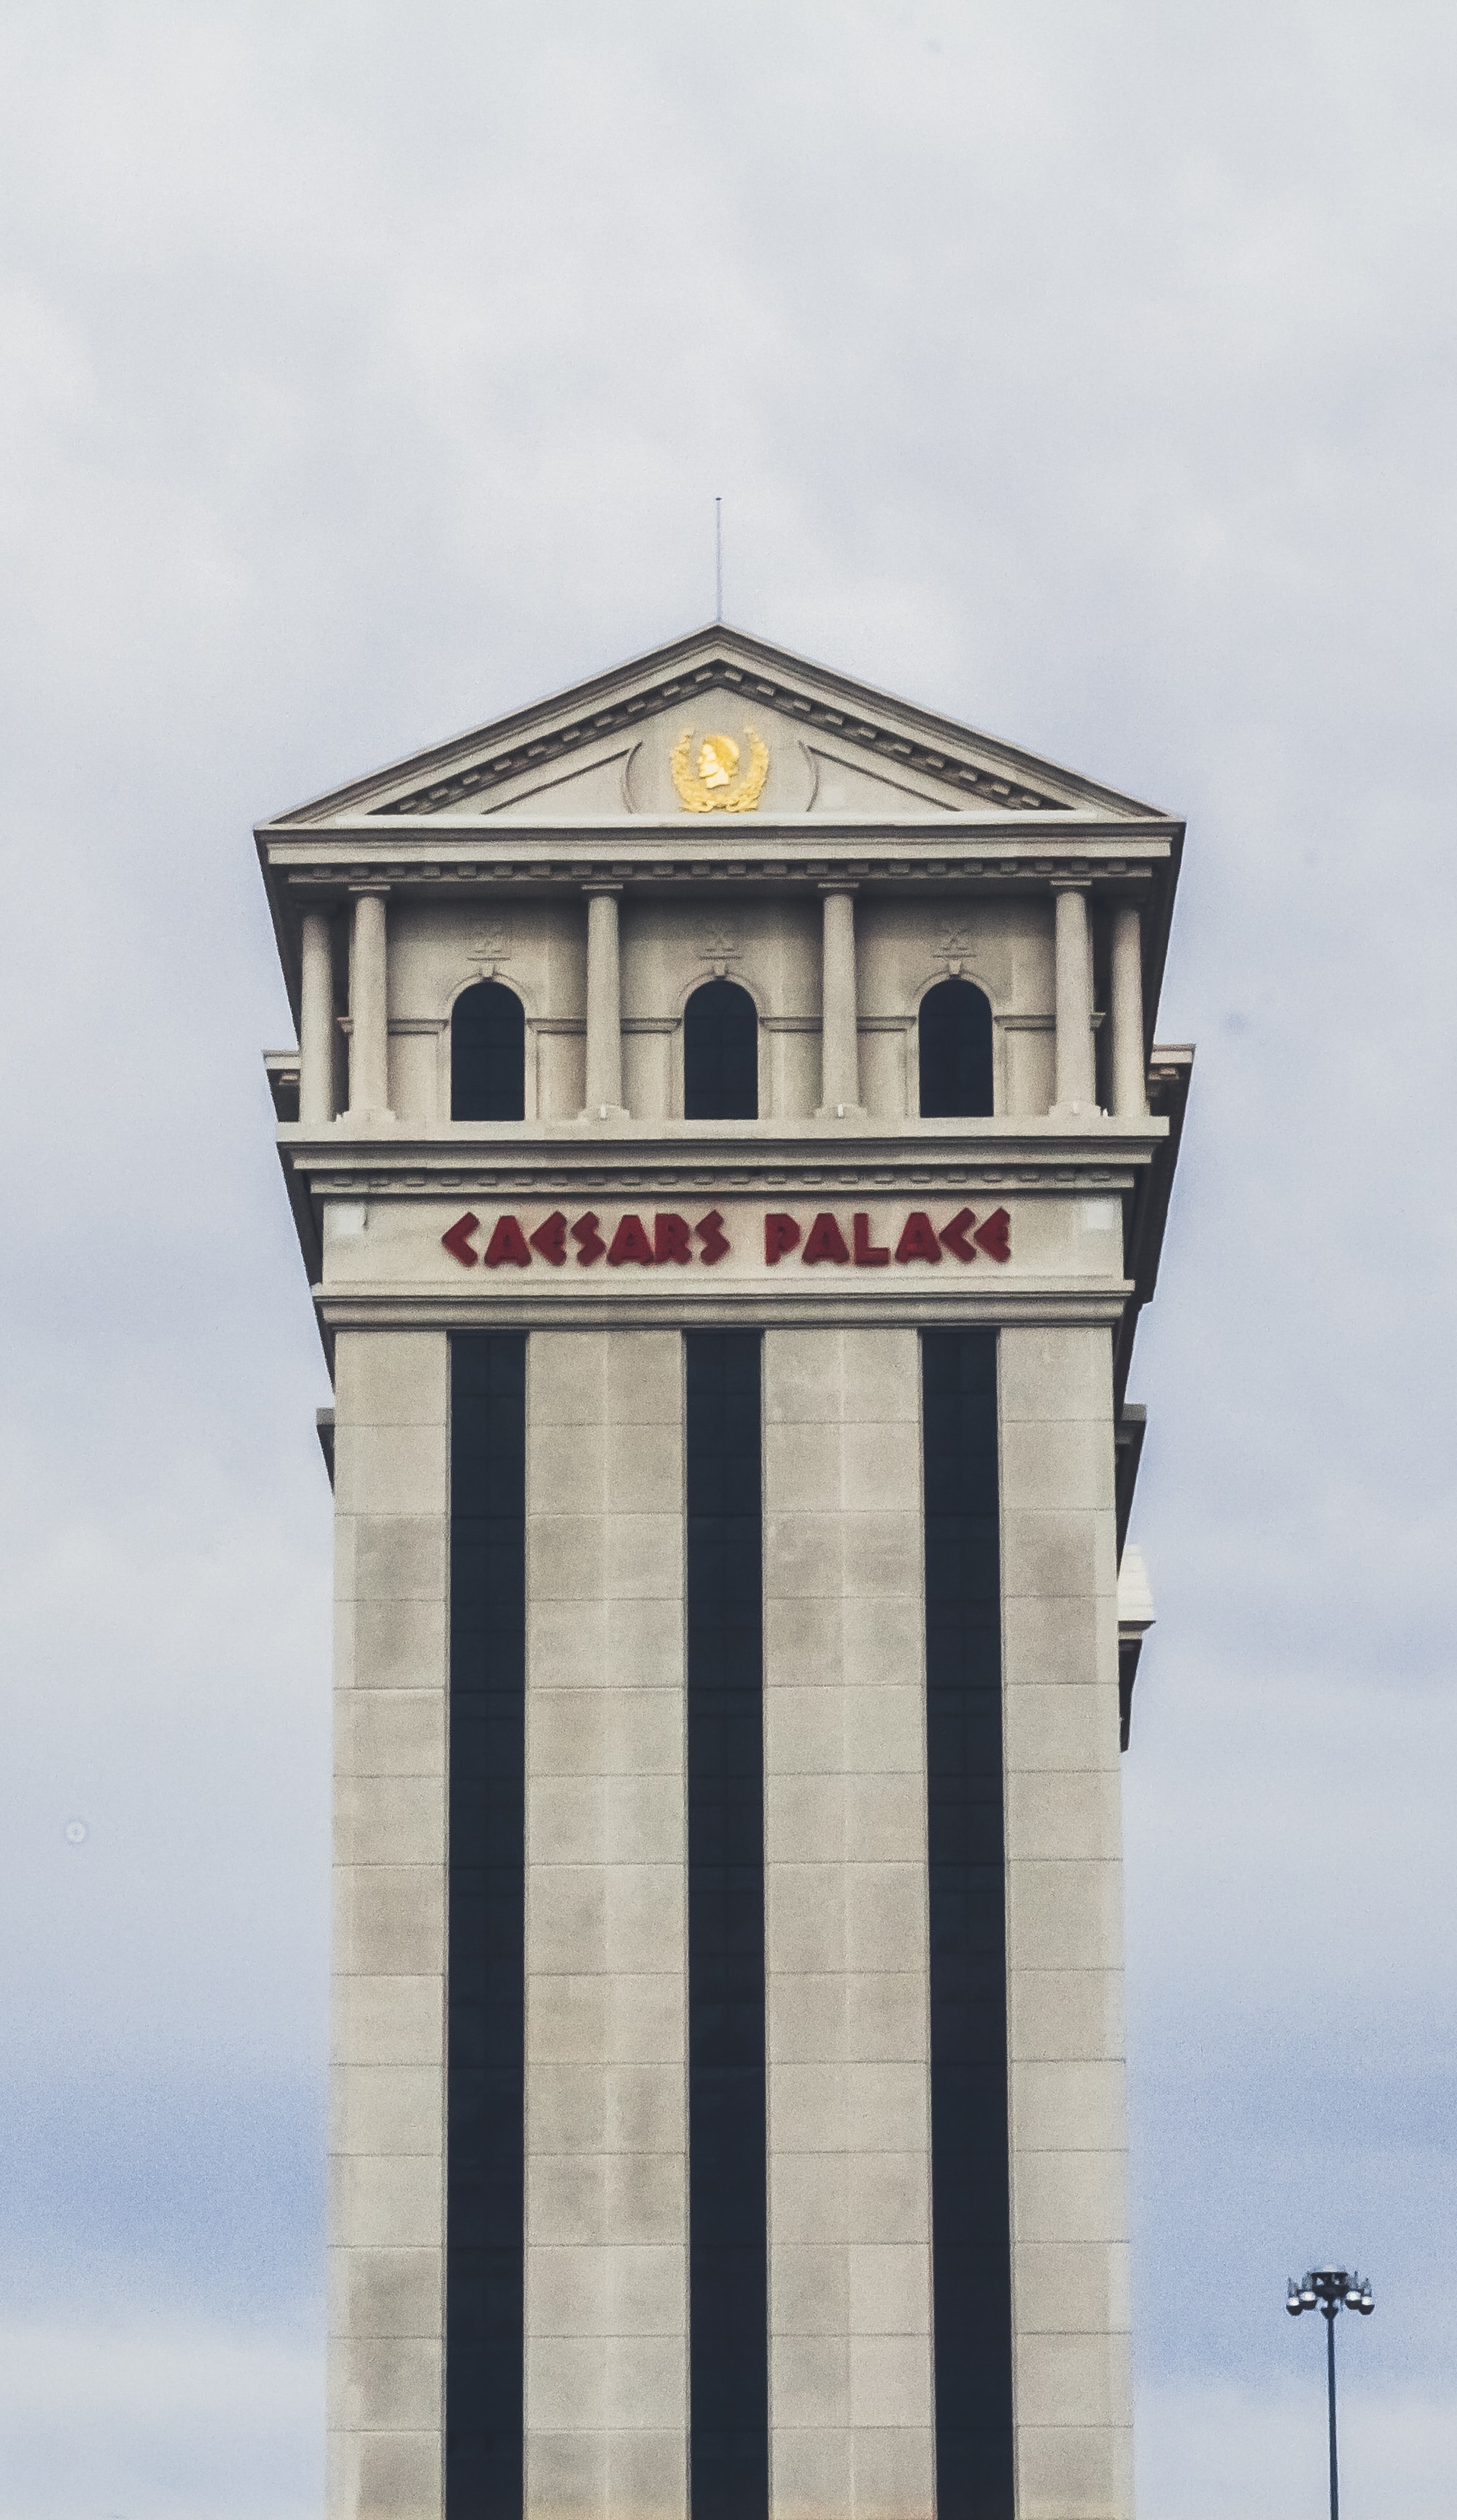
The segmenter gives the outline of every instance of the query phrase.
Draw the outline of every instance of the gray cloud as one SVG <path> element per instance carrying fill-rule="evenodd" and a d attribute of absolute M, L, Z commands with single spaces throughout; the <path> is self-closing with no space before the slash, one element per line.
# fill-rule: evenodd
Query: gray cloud
<path fill-rule="evenodd" d="M 272 2315 L 284 2355 L 316 2316 L 311 2190 L 324 1946 L 327 1507 L 310 1422 L 325 1381 L 271 1153 L 256 1047 L 289 1036 L 247 830 L 255 816 L 700 621 L 711 607 L 711 497 L 725 494 L 730 617 L 1190 814 L 1191 838 L 1161 1030 L 1202 1043 L 1183 1182 L 1133 1385 L 1154 1411 L 1137 1523 L 1159 1595 L 1126 1778 L 1148 2489 L 1169 2515 L 1291 2507 L 1305 2338 L 1278 2310 L 1287 2268 L 1336 2247 L 1369 2254 L 1383 2308 L 1359 2332 L 1351 2421 L 1407 2444 L 1401 2508 L 1433 2508 L 1453 2427 L 1452 2336 L 1432 2280 L 1451 2225 L 1451 955 L 1447 738 L 1452 653 L 1451 13 L 1275 1 L 1220 11 L 842 1 L 505 9 L 62 4 L 0 33 L 0 450 L 7 870 L 4 1526 L 9 1728 L 3 1950 L 28 2155 L 11 2315 L 43 2342 L 103 2298 L 118 2337 L 186 2298 L 223 2338 Z M 210 2271 L 205 2204 L 239 2091 L 250 2093 L 262 2258 Z M 292 2513 L 316 2493 L 305 2427 L 259 2447 L 253 2509 Z M 129 2507 L 153 2509 L 165 2424 L 128 2435 Z M 77 2132 L 88 2174 L 68 2205 L 34 2119 Z M 194 2170 L 151 2212 L 167 2125 Z M 246 2402 L 250 2328 L 216 2350 Z M 110 2077 L 120 2153 L 87 2134 Z M 1189 2267 L 1221 2271 L 1209 2309 L 1188 2316 Z M 204 2461 L 195 2507 L 223 2508 Z"/>

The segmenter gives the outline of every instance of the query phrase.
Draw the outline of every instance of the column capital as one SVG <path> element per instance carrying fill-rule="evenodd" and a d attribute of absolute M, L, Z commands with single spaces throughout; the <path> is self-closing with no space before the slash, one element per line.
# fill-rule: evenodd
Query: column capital
<path fill-rule="evenodd" d="M 1050 889 L 1054 894 L 1070 892 L 1090 894 L 1092 887 L 1091 875 L 1067 876 L 1057 875 L 1050 879 Z"/>
<path fill-rule="evenodd" d="M 371 878 L 347 883 L 347 890 L 350 896 L 356 898 L 388 898 L 392 887 L 387 880 Z"/>
<path fill-rule="evenodd" d="M 582 878 L 580 889 L 585 896 L 597 894 L 617 895 L 623 890 L 622 878 Z"/>
<path fill-rule="evenodd" d="M 822 878 L 817 880 L 816 888 L 822 895 L 854 894 L 859 890 L 858 878 Z"/>

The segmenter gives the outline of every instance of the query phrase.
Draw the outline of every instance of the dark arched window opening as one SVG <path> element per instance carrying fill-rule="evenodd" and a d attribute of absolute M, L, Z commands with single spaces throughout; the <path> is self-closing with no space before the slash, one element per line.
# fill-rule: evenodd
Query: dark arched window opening
<path fill-rule="evenodd" d="M 522 1120 L 524 1116 L 524 1023 L 523 1004 L 513 992 L 495 981 L 483 981 L 464 991 L 454 1004 L 451 1028 L 451 1118 L 457 1120 Z"/>
<path fill-rule="evenodd" d="M 929 991 L 921 1003 L 919 1021 L 920 1109 L 922 1117 L 990 1116 L 993 1112 L 992 1016 L 989 1002 L 979 989 L 960 977 L 948 977 Z"/>
<path fill-rule="evenodd" d="M 757 1074 L 757 1011 L 746 989 L 722 977 L 704 984 L 688 1001 L 684 1020 L 685 1116 L 690 1119 L 752 1119 L 758 1116 Z"/>

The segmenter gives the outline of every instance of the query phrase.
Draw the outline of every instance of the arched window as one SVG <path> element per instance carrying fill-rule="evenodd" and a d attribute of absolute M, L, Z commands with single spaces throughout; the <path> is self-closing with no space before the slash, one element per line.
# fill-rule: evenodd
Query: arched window
<path fill-rule="evenodd" d="M 524 1027 L 523 1003 L 512 991 L 495 981 L 483 981 L 464 991 L 454 1004 L 451 1027 L 451 1118 L 457 1120 L 519 1120 L 524 1118 Z"/>
<path fill-rule="evenodd" d="M 719 977 L 701 986 L 688 1000 L 684 1020 L 685 1116 L 690 1119 L 757 1118 L 757 1011 L 748 992 L 735 983 Z"/>
<path fill-rule="evenodd" d="M 920 1110 L 924 1117 L 990 1116 L 994 1109 L 991 1008 L 984 994 L 965 979 L 952 976 L 933 987 L 922 1000 L 919 1018 Z"/>

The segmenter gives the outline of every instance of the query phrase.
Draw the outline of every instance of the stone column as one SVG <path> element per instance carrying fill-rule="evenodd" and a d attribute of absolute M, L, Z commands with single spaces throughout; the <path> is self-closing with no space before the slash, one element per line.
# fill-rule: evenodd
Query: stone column
<path fill-rule="evenodd" d="M 856 976 L 853 885 L 823 886 L 822 1046 L 822 1103 L 815 1116 L 829 1119 L 863 1116 L 859 1099 Z"/>
<path fill-rule="evenodd" d="M 584 1118 L 623 1117 L 621 1075 L 621 1022 L 617 894 L 621 887 L 614 883 L 587 886 L 586 1074 Z"/>
<path fill-rule="evenodd" d="M 1107 1328 L 1053 1325 L 1004 1328 L 1000 1333 L 1007 1904 L 1018 2511 L 1029 2520 L 1064 2520 L 1092 2511 L 1121 2520 L 1132 2512 L 1130 2374 L 1112 1352 Z"/>
<path fill-rule="evenodd" d="M 354 913 L 350 964 L 349 1118 L 357 1123 L 393 1119 L 388 1101 L 387 1015 L 387 886 L 354 889 Z"/>
<path fill-rule="evenodd" d="M 330 2191 L 329 2481 L 326 2505 L 331 2520 L 376 2520 L 387 2512 L 437 2520 L 441 2509 L 441 2390 L 446 1854 L 445 1755 L 447 1686 L 448 1337 L 442 1332 L 342 1330 L 336 1351 L 336 1632 L 333 2004 Z"/>
<path fill-rule="evenodd" d="M 1112 1103 L 1115 1116 L 1140 1118 L 1148 1115 L 1142 980 L 1141 916 L 1137 903 L 1125 902 L 1116 905 L 1112 925 Z"/>
<path fill-rule="evenodd" d="M 1060 1115 L 1092 1114 L 1096 1108 L 1092 1025 L 1090 935 L 1086 885 L 1071 884 L 1055 886 L 1055 952 L 1056 1079 L 1054 1110 Z"/>
<path fill-rule="evenodd" d="M 309 1125 L 327 1125 L 335 1119 L 334 1073 L 334 985 L 331 919 L 323 909 L 309 909 L 303 914 L 300 944 L 301 975 L 299 1028 L 300 1067 L 299 1094 L 299 1121 Z"/>
<path fill-rule="evenodd" d="M 784 2520 L 845 2520 L 853 2514 L 931 2520 L 933 2487 L 924 1610 L 918 1335 L 912 1328 L 768 1329 L 764 1338 L 765 1855 L 772 2510 Z"/>
<path fill-rule="evenodd" d="M 526 2184 L 526 2512 L 531 2520 L 613 2513 L 630 2520 L 684 2520 L 688 2434 L 683 1365 L 678 1331 L 535 1331 L 528 1342 L 527 1561 Z"/>

